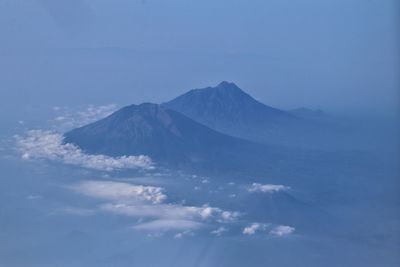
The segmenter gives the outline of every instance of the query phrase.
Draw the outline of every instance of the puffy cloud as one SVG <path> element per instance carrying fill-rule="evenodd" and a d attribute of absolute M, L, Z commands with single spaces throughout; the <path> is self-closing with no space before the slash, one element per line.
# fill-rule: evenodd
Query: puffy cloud
<path fill-rule="evenodd" d="M 253 183 L 248 189 L 249 192 L 256 192 L 269 193 L 273 193 L 282 191 L 286 191 L 290 189 L 290 187 L 282 185 L 269 184 L 265 184 Z"/>
<path fill-rule="evenodd" d="M 24 136 L 15 136 L 18 150 L 22 153 L 22 159 L 30 159 L 30 158 L 54 160 L 68 164 L 81 166 L 87 168 L 108 171 L 123 169 L 138 169 L 136 168 L 150 169 L 154 167 L 150 158 L 144 155 L 134 156 L 111 157 L 103 155 L 91 155 L 85 153 L 75 145 L 63 143 L 63 135 L 51 131 L 35 130 L 31 130 Z"/>
<path fill-rule="evenodd" d="M 278 236 L 283 236 L 292 234 L 295 230 L 295 228 L 293 227 L 282 225 L 280 225 L 275 227 L 269 232 L 271 235 Z"/>
<path fill-rule="evenodd" d="M 220 227 L 210 232 L 212 234 L 218 236 L 220 236 L 224 233 L 228 231 L 228 229 L 224 227 Z"/>
<path fill-rule="evenodd" d="M 265 231 L 268 225 L 267 224 L 257 223 L 252 223 L 252 224 L 248 226 L 243 229 L 243 234 L 248 235 L 252 235 L 259 231 Z"/>
<path fill-rule="evenodd" d="M 274 226 L 269 232 L 270 235 L 280 237 L 292 234 L 295 230 L 295 228 L 293 227 L 282 225 L 277 225 L 279 226 Z M 252 223 L 252 224 L 248 226 L 243 229 L 243 234 L 248 235 L 253 235 L 257 232 L 266 231 L 268 227 L 269 229 L 270 224 L 256 223 Z"/>
<path fill-rule="evenodd" d="M 166 194 L 163 194 L 163 189 L 159 187 L 148 186 L 138 185 L 132 185 L 127 183 L 107 181 L 84 181 L 72 187 L 75 191 L 88 196 L 110 200 L 129 202 L 134 202 L 141 201 L 150 202 L 155 204 L 163 202 L 166 198 Z"/>

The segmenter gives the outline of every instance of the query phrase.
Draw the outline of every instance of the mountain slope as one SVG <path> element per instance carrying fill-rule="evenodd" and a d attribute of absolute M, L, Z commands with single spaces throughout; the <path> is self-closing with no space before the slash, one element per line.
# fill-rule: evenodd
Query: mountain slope
<path fill-rule="evenodd" d="M 80 128 L 75 129 L 65 134 L 65 142 L 77 145 L 84 150 L 90 153 L 103 154 L 114 156 L 146 154 L 150 156 L 154 159 L 164 161 L 200 161 L 207 156 L 211 157 L 216 150 L 222 151 L 241 144 L 247 144 L 246 141 L 224 135 L 196 122 L 177 112 L 155 104 L 146 103 L 144 104 L 127 106 L 112 114 L 108 117 Z"/>
<path fill-rule="evenodd" d="M 304 121 L 288 112 L 268 106 L 259 102 L 243 91 L 233 83 L 225 82 L 221 82 L 218 86 L 192 90 L 162 105 L 166 107 L 177 111 L 191 118 L 196 121 L 216 130 L 230 135 L 258 141 L 264 141 L 274 136 L 286 135 L 290 127 L 297 126 Z"/>
<path fill-rule="evenodd" d="M 225 82 L 221 82 L 218 86 L 192 90 L 162 105 L 168 108 L 177 111 L 202 124 L 222 133 L 241 138 L 265 144 L 301 148 L 322 148 L 335 149 L 339 146 L 345 146 L 349 144 L 344 137 L 347 130 L 337 121 L 320 111 L 315 111 L 303 108 L 290 111 L 285 111 L 268 106 L 256 100 L 242 90 L 233 83 Z"/>
<path fill-rule="evenodd" d="M 223 82 L 215 87 L 209 87 L 202 89 L 194 89 L 164 104 L 168 108 L 175 110 L 210 127 L 221 130 L 230 130 L 237 127 L 250 126 L 254 127 L 261 126 L 267 121 L 271 125 L 277 125 L 297 119 L 289 113 L 270 107 L 259 102 L 243 91 L 233 83 Z"/>

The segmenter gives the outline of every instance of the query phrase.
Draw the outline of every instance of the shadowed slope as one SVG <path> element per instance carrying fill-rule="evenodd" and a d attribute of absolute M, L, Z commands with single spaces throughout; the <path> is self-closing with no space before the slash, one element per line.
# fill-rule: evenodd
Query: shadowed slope
<path fill-rule="evenodd" d="M 127 106 L 112 114 L 108 117 L 83 127 L 75 129 L 65 134 L 65 142 L 74 143 L 84 150 L 90 153 L 103 154 L 114 156 L 146 154 L 157 160 L 175 161 L 180 160 L 188 160 L 193 161 L 200 160 L 206 156 L 211 154 L 216 150 L 222 150 L 248 142 L 224 135 L 198 123 L 175 111 L 167 109 L 156 104 L 144 103 L 145 104 Z"/>

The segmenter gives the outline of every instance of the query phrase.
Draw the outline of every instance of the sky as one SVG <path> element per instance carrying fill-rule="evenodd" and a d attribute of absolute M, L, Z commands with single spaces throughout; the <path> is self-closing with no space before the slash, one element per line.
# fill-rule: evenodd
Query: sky
<path fill-rule="evenodd" d="M 0 102 L 2 113 L 18 108 L 38 106 L 117 103 L 122 105 L 134 103 L 166 101 L 190 89 L 215 85 L 224 80 L 232 81 L 257 99 L 271 106 L 286 109 L 301 107 L 320 108 L 329 112 L 342 114 L 391 117 L 398 114 L 399 101 L 400 45 L 400 9 L 398 0 L 306 0 L 300 1 L 278 0 L 204 0 L 200 1 L 184 0 L 74 0 L 64 1 L 42 0 L 0 0 Z"/>

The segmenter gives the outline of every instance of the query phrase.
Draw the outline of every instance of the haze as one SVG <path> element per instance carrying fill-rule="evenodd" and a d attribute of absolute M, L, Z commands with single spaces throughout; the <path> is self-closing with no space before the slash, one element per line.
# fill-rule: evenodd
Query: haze
<path fill-rule="evenodd" d="M 60 1 L 42 0 L 0 0 L 0 7 L 0 95 L 3 113 L 17 105 L 26 111 L 28 107 L 60 105 L 72 103 L 117 103 L 122 104 L 139 103 L 144 101 L 163 102 L 190 89 L 214 85 L 223 80 L 233 81 L 256 98 L 269 105 L 285 109 L 300 107 L 320 108 L 330 112 L 351 115 L 393 117 L 397 114 L 399 79 L 399 10 L 398 1 L 354 0 L 326 1 L 316 0 L 294 1 L 250 1 L 238 0 L 234 1 L 134 0 L 129 1 L 79 0 Z"/>

